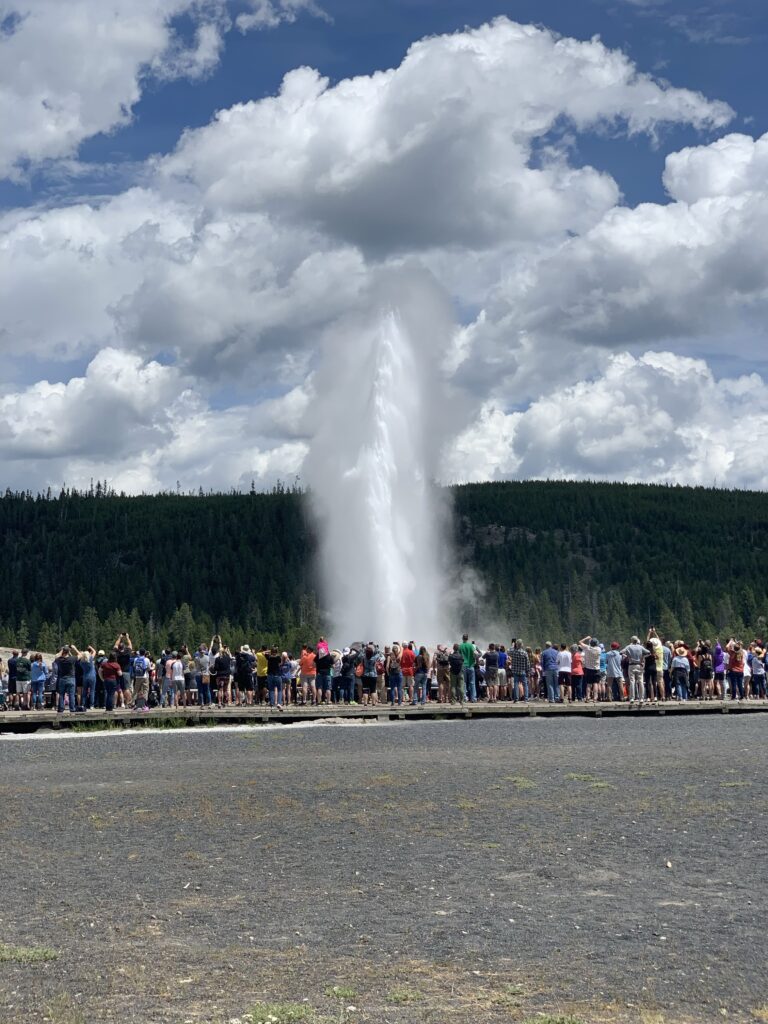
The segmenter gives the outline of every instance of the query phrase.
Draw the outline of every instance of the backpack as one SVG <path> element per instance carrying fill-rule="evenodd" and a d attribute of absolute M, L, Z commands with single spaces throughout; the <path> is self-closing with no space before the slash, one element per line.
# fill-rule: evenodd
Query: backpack
<path fill-rule="evenodd" d="M 147 675 L 148 665 L 147 659 L 143 656 L 139 655 L 134 659 L 133 670 L 134 678 L 143 678 Z"/>
<path fill-rule="evenodd" d="M 385 663 L 382 659 L 378 659 L 376 663 L 375 667 L 377 675 L 383 675 L 385 672 Z"/>
<path fill-rule="evenodd" d="M 364 673 L 364 663 L 361 659 L 355 667 L 355 676 L 360 679 Z"/>

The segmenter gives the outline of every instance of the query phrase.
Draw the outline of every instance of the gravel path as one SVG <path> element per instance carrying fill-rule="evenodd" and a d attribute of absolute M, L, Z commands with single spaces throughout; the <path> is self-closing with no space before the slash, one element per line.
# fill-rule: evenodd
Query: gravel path
<path fill-rule="evenodd" d="M 0 1020 L 76 1024 L 228 1021 L 261 1001 L 309 1000 L 318 1020 L 387 1022 L 514 1021 L 543 1011 L 574 1014 L 584 1021 L 664 1022 L 750 1019 L 768 1003 L 762 948 L 768 900 L 764 869 L 767 759 L 764 716 L 625 721 L 583 719 L 436 723 L 84 735 L 0 739 L 0 775 L 6 810 L 0 826 L 4 867 L 0 943 L 55 950 L 58 959 L 42 963 L 0 962 Z M 335 984 L 355 994 L 325 994 Z"/>

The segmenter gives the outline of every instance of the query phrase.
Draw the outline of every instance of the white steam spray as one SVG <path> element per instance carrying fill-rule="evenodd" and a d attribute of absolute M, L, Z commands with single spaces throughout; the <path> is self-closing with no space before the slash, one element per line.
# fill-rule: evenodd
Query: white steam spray
<path fill-rule="evenodd" d="M 373 303 L 371 313 L 346 324 L 327 342 L 324 361 L 316 379 L 317 396 L 313 410 L 314 440 L 305 466 L 320 527 L 322 590 L 336 643 L 376 639 L 380 644 L 411 639 L 430 645 L 445 638 L 447 611 L 444 599 L 445 511 L 434 481 L 443 435 L 445 407 L 438 357 L 451 328 L 442 301 L 433 288 L 412 275 L 393 279 Z"/>

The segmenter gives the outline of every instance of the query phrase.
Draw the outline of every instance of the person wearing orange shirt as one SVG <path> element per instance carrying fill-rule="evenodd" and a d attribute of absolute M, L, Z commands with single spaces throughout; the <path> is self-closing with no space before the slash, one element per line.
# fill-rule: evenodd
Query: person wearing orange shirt
<path fill-rule="evenodd" d="M 310 646 L 306 646 L 302 648 L 300 659 L 300 683 L 302 699 L 302 704 L 307 704 L 310 696 L 309 703 L 313 705 L 317 704 L 316 681 L 316 655 L 314 649 Z"/>

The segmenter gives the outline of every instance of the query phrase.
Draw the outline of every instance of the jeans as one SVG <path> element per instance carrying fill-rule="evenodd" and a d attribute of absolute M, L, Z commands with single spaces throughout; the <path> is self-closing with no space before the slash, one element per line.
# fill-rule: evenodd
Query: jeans
<path fill-rule="evenodd" d="M 32 699 L 32 707 L 38 706 L 42 709 L 45 703 L 44 694 L 45 682 L 44 678 L 33 682 L 31 691 Z"/>
<path fill-rule="evenodd" d="M 69 675 L 68 677 L 60 678 L 58 682 L 58 693 L 59 697 L 58 706 L 58 712 L 64 711 L 65 694 L 68 695 L 69 709 L 73 713 L 75 709 L 75 678 Z"/>
<path fill-rule="evenodd" d="M 96 674 L 83 678 L 82 693 L 82 702 L 84 707 L 89 708 L 95 706 L 96 698 Z"/>
<path fill-rule="evenodd" d="M 513 693 L 514 701 L 517 702 L 519 692 L 518 688 L 519 686 L 523 693 L 523 698 L 525 701 L 529 700 L 529 695 L 528 678 L 527 674 L 513 674 Z"/>
<path fill-rule="evenodd" d="M 674 678 L 676 693 L 679 700 L 688 700 L 688 675 L 683 671 L 674 671 Z"/>
<path fill-rule="evenodd" d="M 168 706 L 175 707 L 176 703 L 176 689 L 174 680 L 166 677 L 163 680 L 161 694 L 161 703 L 165 703 L 166 697 L 170 698 Z"/>
<path fill-rule="evenodd" d="M 403 702 L 403 677 L 401 672 L 390 672 L 390 683 L 392 703 L 396 703 L 401 706 Z"/>
<path fill-rule="evenodd" d="M 429 689 L 428 677 L 423 671 L 416 674 L 415 679 L 416 689 L 414 695 L 414 703 L 419 702 L 423 705 L 427 700 Z"/>
<path fill-rule="evenodd" d="M 112 679 L 104 680 L 105 704 L 105 710 L 109 711 L 113 711 L 115 707 L 116 680 Z"/>
<path fill-rule="evenodd" d="M 320 695 L 322 692 L 322 699 L 326 698 L 330 699 L 331 685 L 331 678 L 330 673 L 318 672 L 316 678 L 316 684 L 318 699 L 321 699 Z"/>
<path fill-rule="evenodd" d="M 752 684 L 753 696 L 764 697 L 766 696 L 766 678 L 765 674 L 753 674 L 752 679 Z"/>
<path fill-rule="evenodd" d="M 269 695 L 269 702 L 271 707 L 278 705 L 282 706 L 283 700 L 283 681 L 281 676 L 277 675 L 269 675 L 267 679 Z M 324 677 L 318 676 L 318 680 Z M 329 682 L 329 677 L 327 677 Z"/>
<path fill-rule="evenodd" d="M 729 677 L 731 685 L 731 695 L 732 699 L 744 699 L 744 690 L 743 683 L 744 677 L 742 672 L 729 672 Z"/>
<path fill-rule="evenodd" d="M 210 682 L 200 681 L 198 688 L 198 705 L 205 706 L 212 704 L 212 696 Z"/>
<path fill-rule="evenodd" d="M 552 703 L 560 700 L 560 689 L 558 679 L 558 672 L 554 669 L 549 669 L 544 672 L 547 691 L 547 700 Z"/>
<path fill-rule="evenodd" d="M 471 702 L 477 702 L 475 668 L 472 666 L 466 666 L 465 664 L 463 671 L 466 694 L 467 699 Z"/>

